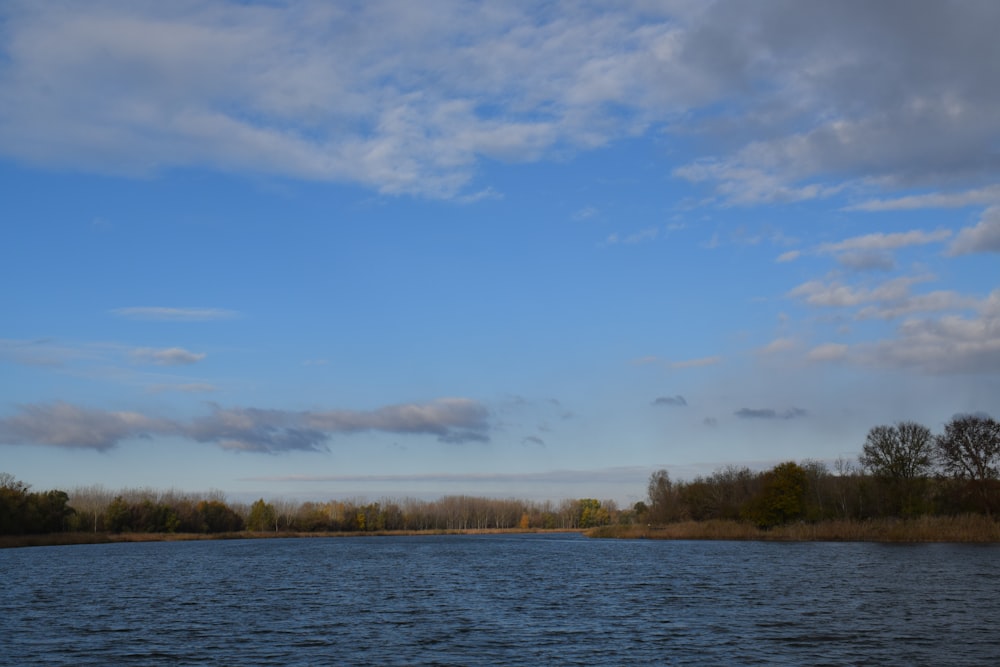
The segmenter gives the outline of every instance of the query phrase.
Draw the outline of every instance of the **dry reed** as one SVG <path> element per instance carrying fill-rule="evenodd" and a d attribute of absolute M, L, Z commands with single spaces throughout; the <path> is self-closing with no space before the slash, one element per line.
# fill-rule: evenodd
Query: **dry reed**
<path fill-rule="evenodd" d="M 639 539 L 697 540 L 823 541 L 890 542 L 944 542 L 989 543 L 1000 542 L 1000 523 L 991 518 L 977 515 L 966 515 L 954 517 L 936 517 L 928 516 L 910 519 L 834 520 L 811 523 L 795 523 L 764 530 L 746 522 L 717 520 L 697 522 L 691 521 L 655 526 L 607 526 L 593 529 L 586 534 L 592 537 Z"/>

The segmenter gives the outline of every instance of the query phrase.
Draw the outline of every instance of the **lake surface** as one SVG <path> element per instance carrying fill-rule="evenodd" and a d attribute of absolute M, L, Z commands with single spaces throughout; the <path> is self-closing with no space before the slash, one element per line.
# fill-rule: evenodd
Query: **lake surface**
<path fill-rule="evenodd" d="M 1000 665 L 1000 546 L 589 540 L 577 535 L 493 535 L 481 536 L 372 537 L 104 544 L 0 550 L 0 665 L 706 665 Z"/>

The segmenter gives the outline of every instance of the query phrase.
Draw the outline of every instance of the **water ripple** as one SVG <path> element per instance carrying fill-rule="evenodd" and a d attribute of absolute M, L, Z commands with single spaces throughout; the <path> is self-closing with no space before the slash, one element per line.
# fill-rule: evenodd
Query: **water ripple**
<path fill-rule="evenodd" d="M 1000 652 L 1000 547 L 953 545 L 794 544 L 707 542 L 595 541 L 574 536 L 526 535 L 284 540 L 93 545 L 0 551 L 0 665 L 507 665 L 746 665 L 765 664 L 994 665 Z"/>

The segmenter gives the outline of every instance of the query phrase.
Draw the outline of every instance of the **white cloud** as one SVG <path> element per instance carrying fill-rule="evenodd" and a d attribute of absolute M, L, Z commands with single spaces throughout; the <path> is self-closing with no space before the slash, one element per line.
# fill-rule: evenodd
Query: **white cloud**
<path fill-rule="evenodd" d="M 671 362 L 669 367 L 676 369 L 704 367 L 721 363 L 723 359 L 720 355 L 706 357 L 672 362 Z"/>
<path fill-rule="evenodd" d="M 173 432 L 177 428 L 168 421 L 152 419 L 134 412 L 113 412 L 89 409 L 65 403 L 21 406 L 20 413 L 0 420 L 0 443 L 55 446 L 59 447 L 104 450 L 110 449 L 123 439 L 148 436 L 153 433 Z"/>
<path fill-rule="evenodd" d="M 609 245 L 622 244 L 631 245 L 654 240 L 658 237 L 659 231 L 657 227 L 650 227 L 625 236 L 621 236 L 617 233 L 613 233 L 608 236 L 605 242 Z"/>
<path fill-rule="evenodd" d="M 462 398 L 447 398 L 424 404 L 407 404 L 388 406 L 369 412 L 340 410 L 310 413 L 305 422 L 311 427 L 330 432 L 352 432 L 374 430 L 402 433 L 427 433 L 436 435 L 443 441 L 453 442 L 474 441 L 486 441 L 488 410 L 478 402 Z"/>
<path fill-rule="evenodd" d="M 982 202 L 994 195 L 992 151 L 1000 124 L 993 63 L 1000 59 L 1000 47 L 987 27 L 998 24 L 1000 10 L 991 3 L 923 3 L 903 16 L 876 4 L 774 2 L 758 6 L 736 1 L 624 5 L 366 2 L 350 6 L 320 3 L 163 3 L 102 0 L 88 4 L 13 2 L 5 6 L 0 74 L 0 152 L 29 163 L 124 174 L 141 174 L 190 165 L 318 180 L 355 182 L 382 192 L 453 198 L 467 195 L 480 159 L 537 160 L 640 135 L 653 127 L 694 137 L 722 136 L 720 145 L 696 144 L 700 155 L 675 169 L 676 176 L 709 185 L 723 205 L 785 202 L 827 197 L 846 188 L 966 187 L 965 199 Z M 877 209 L 876 199 L 857 206 Z"/>
<path fill-rule="evenodd" d="M 954 193 L 943 193 L 937 192 L 893 198 L 881 199 L 873 199 L 844 208 L 848 211 L 881 211 L 912 210 L 930 208 L 960 208 L 970 206 L 984 205 L 1000 203 L 1000 185 L 992 185 L 987 187 Z"/>
<path fill-rule="evenodd" d="M 194 364 L 205 358 L 206 354 L 191 352 L 182 348 L 174 347 L 161 349 L 149 348 L 137 348 L 131 352 L 131 356 L 137 363 L 148 363 L 167 366 L 184 365 Z"/>
<path fill-rule="evenodd" d="M 912 246 L 943 242 L 952 236 L 952 231 L 948 229 L 939 229 L 932 232 L 920 230 L 912 230 L 904 232 L 886 233 L 878 232 L 849 238 L 836 242 L 824 243 L 806 251 L 793 250 L 779 256 L 776 262 L 788 262 L 800 258 L 804 253 L 834 255 L 838 263 L 846 268 L 857 271 L 890 270 L 895 267 L 895 263 L 889 251 Z"/>
<path fill-rule="evenodd" d="M 799 258 L 802 254 L 802 252 L 798 250 L 791 250 L 793 251 L 788 251 L 780 255 L 776 260 L 776 262 L 781 263 L 790 262 L 795 260 Z"/>
<path fill-rule="evenodd" d="M 214 308 L 186 308 L 164 307 L 128 307 L 116 309 L 110 312 L 116 315 L 128 319 L 162 321 L 207 321 L 231 319 L 238 316 L 237 312 L 229 310 Z"/>
<path fill-rule="evenodd" d="M 374 431 L 379 431 L 405 435 L 435 435 L 439 441 L 451 443 L 489 442 L 489 412 L 483 405 L 469 399 L 447 398 L 423 404 L 406 404 L 387 406 L 370 411 L 334 410 L 319 412 L 296 412 L 284 410 L 214 406 L 211 415 L 196 418 L 187 423 L 153 418 L 138 413 L 94 410 L 66 403 L 23 405 L 17 414 L 0 419 L 0 444 L 53 446 L 105 450 L 113 448 L 126 439 L 156 435 L 179 436 L 239 451 L 270 453 L 294 450 L 323 451 L 330 435 Z"/>
<path fill-rule="evenodd" d="M 1000 253 L 1000 205 L 989 208 L 984 212 L 979 221 L 975 226 L 962 229 L 948 250 L 948 254 L 952 256 L 985 252 L 991 252 Z"/>
<path fill-rule="evenodd" d="M 876 252 L 863 251 L 859 252 L 847 252 L 839 254 L 835 260 L 844 268 L 854 271 L 890 271 L 896 267 L 895 261 L 890 254 L 882 252 Z"/>
<path fill-rule="evenodd" d="M 785 420 L 795 419 L 805 417 L 809 414 L 805 409 L 794 407 L 784 410 L 778 410 L 771 408 L 742 408 L 736 411 L 734 415 L 741 419 Z"/>
<path fill-rule="evenodd" d="M 1000 288 L 985 298 L 975 301 L 963 296 L 962 305 L 974 311 L 969 315 L 945 315 L 937 317 L 910 318 L 900 323 L 891 338 L 851 345 L 836 343 L 821 344 L 808 352 L 807 359 L 814 362 L 848 361 L 861 366 L 904 369 L 930 374 L 991 374 L 1000 372 Z"/>
<path fill-rule="evenodd" d="M 808 352 L 807 359 L 814 362 L 827 362 L 840 360 L 846 358 L 849 348 L 847 344 L 833 343 L 827 343 L 815 347 Z"/>
<path fill-rule="evenodd" d="M 832 196 L 840 190 L 840 186 L 827 186 L 817 183 L 794 184 L 794 176 L 779 173 L 771 164 L 782 162 L 777 156 L 763 160 L 764 166 L 759 166 L 754 163 L 766 149 L 763 144 L 751 145 L 733 157 L 721 160 L 707 159 L 673 169 L 673 175 L 695 183 L 716 182 L 715 191 L 723 205 L 736 205 L 749 206 L 769 204 L 785 204 Z"/>
<path fill-rule="evenodd" d="M 922 312 L 937 312 L 951 310 L 962 310 L 976 306 L 976 300 L 953 291 L 939 290 L 924 294 L 914 295 L 878 306 L 868 306 L 858 311 L 857 319 L 893 319 L 905 315 Z"/>
<path fill-rule="evenodd" d="M 357 182 L 383 192 L 453 197 L 466 187 L 481 156 L 508 161 L 535 160 L 554 150 L 600 146 L 615 138 L 640 132 L 655 119 L 667 117 L 701 96 L 698 79 L 675 65 L 677 25 L 653 13 L 609 13 L 568 5 L 556 11 L 539 6 L 480 4 L 425 6 L 371 1 L 349 8 L 319 4 L 253 5 L 235 3 L 162 7 L 148 3 L 102 3 L 81 7 L 20 4 L 8 13 L 6 62 L 0 73 L 0 145 L 8 155 L 29 161 L 133 174 L 193 164 L 322 180 Z"/>
<path fill-rule="evenodd" d="M 926 244 L 944 241 L 952 235 L 951 229 L 940 229 L 932 232 L 926 232 L 921 230 L 893 233 L 874 233 L 846 239 L 838 242 L 820 245 L 816 252 L 833 254 L 854 251 L 870 252 L 875 251 L 893 250 L 909 246 Z"/>
<path fill-rule="evenodd" d="M 150 393 L 179 392 L 186 393 L 210 393 L 219 390 L 216 386 L 206 383 L 183 383 L 181 384 L 158 384 L 149 386 L 146 390 Z"/>
<path fill-rule="evenodd" d="M 934 319 L 909 319 L 899 325 L 895 338 L 858 346 L 859 358 L 863 363 L 887 367 L 910 368 L 933 374 L 972 374 L 1000 372 L 1000 290 L 996 290 L 979 303 L 973 316 L 950 315 Z"/>
<path fill-rule="evenodd" d="M 761 348 L 757 350 L 757 354 L 768 355 L 784 352 L 793 349 L 797 346 L 797 342 L 791 338 L 777 338 Z"/>
<path fill-rule="evenodd" d="M 790 297 L 803 299 L 808 305 L 824 307 L 851 307 L 874 302 L 896 303 L 910 297 L 910 287 L 914 284 L 931 280 L 927 277 L 900 277 L 871 288 L 849 286 L 836 282 L 827 283 L 820 281 L 812 281 L 799 285 L 788 293 Z"/>

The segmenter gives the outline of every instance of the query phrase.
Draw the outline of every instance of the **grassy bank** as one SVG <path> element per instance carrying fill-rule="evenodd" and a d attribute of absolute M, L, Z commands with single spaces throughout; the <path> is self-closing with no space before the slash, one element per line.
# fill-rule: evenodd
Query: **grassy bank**
<path fill-rule="evenodd" d="M 658 526 L 608 526 L 596 528 L 587 532 L 587 536 L 601 538 L 691 540 L 826 541 L 845 541 L 902 543 L 943 542 L 968 543 L 1000 543 L 1000 523 L 987 517 L 971 515 L 956 517 L 922 517 L 914 519 L 878 519 L 866 521 L 827 521 L 815 523 L 796 523 L 764 530 L 746 522 L 726 521 L 683 522 Z"/>

